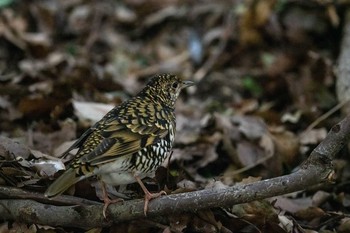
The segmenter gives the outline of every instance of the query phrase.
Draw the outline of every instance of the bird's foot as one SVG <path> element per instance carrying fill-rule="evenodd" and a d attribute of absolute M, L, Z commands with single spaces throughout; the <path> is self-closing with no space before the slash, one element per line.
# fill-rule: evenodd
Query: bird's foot
<path fill-rule="evenodd" d="M 103 215 L 105 219 L 106 217 L 106 212 L 109 205 L 112 204 L 120 202 L 121 202 L 125 201 L 121 198 L 113 199 L 113 200 L 107 197 L 104 197 L 103 202 L 104 200 Z"/>
<path fill-rule="evenodd" d="M 166 195 L 168 194 L 164 191 L 161 191 L 157 193 L 150 193 L 147 189 L 147 192 L 145 192 L 144 210 L 144 215 L 147 216 L 148 205 L 150 200 L 160 197 L 162 195 Z"/>
<path fill-rule="evenodd" d="M 157 193 L 150 193 L 139 177 L 135 175 L 135 178 L 144 192 L 145 194 L 144 211 L 144 215 L 147 216 L 148 205 L 150 200 L 157 198 L 164 194 L 164 195 L 168 195 L 167 194 L 165 191 L 161 191 Z"/>
<path fill-rule="evenodd" d="M 105 219 L 106 217 L 106 212 L 109 205 L 112 204 L 119 202 L 123 202 L 124 200 L 122 198 L 118 198 L 111 200 L 108 196 L 106 188 L 106 184 L 103 182 L 101 182 L 102 191 L 104 204 L 103 211 L 103 215 Z"/>

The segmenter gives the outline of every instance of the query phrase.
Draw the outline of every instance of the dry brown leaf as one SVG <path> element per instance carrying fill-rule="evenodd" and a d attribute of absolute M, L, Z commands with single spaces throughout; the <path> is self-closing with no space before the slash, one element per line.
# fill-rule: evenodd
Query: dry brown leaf
<path fill-rule="evenodd" d="M 255 144 L 250 142 L 244 141 L 242 141 L 237 144 L 237 157 L 239 164 L 239 166 L 244 167 L 250 167 L 256 165 L 258 165 L 258 161 L 265 157 L 265 155 L 262 149 Z"/>
<path fill-rule="evenodd" d="M 15 159 L 15 156 L 20 156 L 26 159 L 30 156 L 30 151 L 28 147 L 21 143 L 3 136 L 0 136 L 0 156 L 4 157 L 5 159 L 11 161 Z"/>
<path fill-rule="evenodd" d="M 136 13 L 129 8 L 123 5 L 119 5 L 121 6 L 116 7 L 114 14 L 116 22 L 117 21 L 123 23 L 132 24 L 130 23 L 135 23 L 137 19 L 137 17 Z"/>
<path fill-rule="evenodd" d="M 194 217 L 191 222 L 191 230 L 192 228 L 194 232 L 214 233 L 215 233 L 219 230 L 215 226 L 210 223 L 209 223 L 198 217 Z"/>
<path fill-rule="evenodd" d="M 245 4 L 246 7 L 240 18 L 239 25 L 240 34 L 239 38 L 241 43 L 245 45 L 251 45 L 258 44 L 262 42 L 262 33 L 260 32 L 261 28 L 265 25 L 273 13 L 273 8 L 276 2 L 275 0 L 270 0 L 266 1 L 257 1 L 259 2 L 251 1 L 246 1 Z"/>
<path fill-rule="evenodd" d="M 102 228 L 93 228 L 89 230 L 84 233 L 100 233 L 102 230 Z"/>
<path fill-rule="evenodd" d="M 296 213 L 296 212 L 304 210 L 305 208 L 312 207 L 312 199 L 308 197 L 306 198 L 301 198 L 293 199 L 282 196 L 277 196 L 279 197 L 274 197 L 269 200 L 272 200 L 274 202 L 274 206 L 284 211 L 286 211 L 290 213 Z"/>
<path fill-rule="evenodd" d="M 233 116 L 232 119 L 233 124 L 237 125 L 238 128 L 241 133 L 246 137 L 251 140 L 255 140 L 261 138 L 263 135 L 267 133 L 267 126 L 263 120 L 261 118 L 252 116 Z"/>
<path fill-rule="evenodd" d="M 33 150 L 31 150 L 31 153 L 35 156 L 36 160 L 27 161 L 27 166 L 33 168 L 37 171 L 38 171 L 41 176 L 47 176 L 51 177 L 52 176 L 57 172 L 61 170 L 65 170 L 65 166 L 60 159 L 56 159 L 56 158 L 49 155 L 47 155 L 39 151 Z"/>
<path fill-rule="evenodd" d="M 339 224 L 338 231 L 340 233 L 345 233 L 350 232 L 350 218 L 348 217 L 343 217 L 345 218 L 341 219 L 340 226 Z"/>
<path fill-rule="evenodd" d="M 47 95 L 48 94 L 52 93 L 53 89 L 53 84 L 52 80 L 45 80 L 45 81 L 33 83 L 32 85 L 28 86 L 28 90 L 33 93 L 42 93 Z"/>
<path fill-rule="evenodd" d="M 72 140 L 72 141 L 63 142 L 63 143 L 54 149 L 53 154 L 54 157 L 59 157 L 71 147 L 69 146 L 72 146 L 76 140 Z M 79 149 L 73 149 L 70 153 L 71 155 L 75 155 L 78 150 Z M 61 158 L 64 159 L 66 158 Z"/>
<path fill-rule="evenodd" d="M 327 135 L 327 131 L 325 128 L 321 128 L 319 129 L 314 129 L 301 133 L 300 138 L 300 143 L 304 145 L 312 144 L 313 145 L 320 143 L 326 136 Z"/>
<path fill-rule="evenodd" d="M 88 5 L 79 5 L 75 7 L 74 7 L 68 18 L 68 26 L 69 30 L 73 33 L 85 33 L 89 31 L 91 27 L 92 22 L 91 21 L 93 17 L 92 18 L 92 13 L 93 9 Z"/>
<path fill-rule="evenodd" d="M 294 222 L 287 217 L 285 216 L 283 216 L 279 214 L 278 217 L 280 223 L 278 224 L 283 227 L 282 228 L 286 230 L 286 232 L 293 232 L 294 224 Z"/>
<path fill-rule="evenodd" d="M 289 122 L 294 124 L 298 123 L 302 115 L 302 112 L 299 110 L 293 113 L 287 112 L 289 113 L 284 113 L 282 117 L 281 116 L 281 121 L 284 123 Z"/>
<path fill-rule="evenodd" d="M 49 54 L 52 44 L 52 42 L 49 36 L 45 33 L 24 33 L 22 36 L 23 41 L 26 43 L 26 46 L 29 52 L 36 58 L 41 58 L 45 57 Z"/>
<path fill-rule="evenodd" d="M 222 227 L 222 225 L 220 221 L 216 220 L 216 219 L 212 211 L 210 210 L 203 210 L 205 211 L 200 211 L 197 213 L 198 217 L 199 217 L 209 223 L 216 227 L 217 230 L 220 231 Z"/>
<path fill-rule="evenodd" d="M 254 183 L 261 180 L 263 178 L 261 177 L 254 177 L 250 176 L 248 177 L 241 180 L 243 181 L 236 183 L 239 184 L 247 184 Z"/>
<path fill-rule="evenodd" d="M 27 138 L 28 136 L 29 140 L 28 144 L 33 148 L 42 152 L 51 154 L 54 149 L 59 145 L 66 141 L 66 140 L 75 139 L 76 137 L 76 123 L 69 119 L 63 122 L 60 122 L 61 129 L 51 133 L 44 133 L 40 131 L 31 131 L 27 133 Z"/>
<path fill-rule="evenodd" d="M 2 16 L 0 20 L 0 35 L 4 36 L 6 39 L 21 49 L 25 50 L 26 46 L 26 45 L 22 38 L 22 34 L 26 31 L 28 26 L 27 21 L 23 17 L 16 14 L 15 13 L 12 9 L 6 8 L 1 13 Z"/>
<path fill-rule="evenodd" d="M 185 179 L 177 183 L 177 187 L 183 190 L 196 190 L 197 188 L 197 184 L 195 182 Z"/>
<path fill-rule="evenodd" d="M 166 7 L 150 15 L 143 20 L 143 27 L 150 27 L 160 23 L 166 19 L 169 18 L 175 18 L 184 17 L 186 13 L 186 9 L 184 8 L 181 9 L 181 8 L 174 6 L 171 5 Z"/>
<path fill-rule="evenodd" d="M 188 117 L 180 113 L 176 115 L 176 125 L 177 135 L 175 138 L 175 143 L 177 144 L 188 145 L 194 143 L 198 140 L 199 140 L 199 132 L 201 123 L 198 119 L 193 119 L 193 117 Z"/>
<path fill-rule="evenodd" d="M 75 110 L 75 114 L 82 120 L 89 120 L 93 122 L 96 122 L 100 120 L 107 112 L 111 110 L 114 106 L 110 104 L 103 104 L 99 103 L 87 102 L 73 101 L 73 106 Z"/>
<path fill-rule="evenodd" d="M 267 221 L 268 222 L 274 222 L 278 223 L 278 216 L 276 213 L 276 211 L 269 202 L 265 201 L 253 201 L 253 202 L 235 205 L 230 208 L 230 213 L 231 213 L 250 222 L 255 223 L 253 224 L 257 226 L 260 225 L 265 225 Z"/>
<path fill-rule="evenodd" d="M 331 194 L 327 192 L 320 190 L 318 191 L 314 194 L 312 198 L 312 202 L 313 206 L 319 207 L 320 206 L 326 202 L 331 196 Z"/>
<path fill-rule="evenodd" d="M 295 216 L 301 219 L 305 220 L 310 221 L 316 218 L 320 218 L 326 215 L 326 213 L 321 208 L 317 207 L 310 206 L 312 207 L 305 208 L 298 211 L 294 213 Z"/>
<path fill-rule="evenodd" d="M 283 130 L 270 130 L 271 137 L 274 143 L 275 147 L 275 153 L 274 157 L 279 156 L 283 165 L 287 165 L 289 167 L 293 167 L 300 163 L 301 161 L 301 157 L 299 151 L 299 140 L 297 136 L 293 133 L 289 131 Z M 282 164 L 279 165 L 281 166 L 280 170 L 282 170 Z"/>
<path fill-rule="evenodd" d="M 13 225 L 12 223 L 10 228 L 8 225 L 8 229 L 4 232 L 13 233 L 19 233 L 17 232 L 26 233 L 35 233 L 37 232 L 37 228 L 34 224 L 29 226 L 27 224 L 18 222 L 14 222 Z"/>
<path fill-rule="evenodd" d="M 1 109 L 5 109 L 9 108 L 12 104 L 11 103 L 8 99 L 8 98 L 4 96 L 0 96 L 0 107 Z"/>
<path fill-rule="evenodd" d="M 192 216 L 191 216 L 188 214 L 182 214 L 180 215 L 173 215 L 169 217 L 170 226 L 172 230 L 175 230 L 179 232 L 183 232 L 184 229 L 188 228 L 189 225 L 192 221 Z"/>
<path fill-rule="evenodd" d="M 59 105 L 64 104 L 64 101 L 60 99 L 50 97 L 38 96 L 31 96 L 33 97 L 28 97 L 22 98 L 20 102 L 19 101 L 18 109 L 27 117 L 43 117 L 47 116 L 53 111 L 55 107 Z"/>

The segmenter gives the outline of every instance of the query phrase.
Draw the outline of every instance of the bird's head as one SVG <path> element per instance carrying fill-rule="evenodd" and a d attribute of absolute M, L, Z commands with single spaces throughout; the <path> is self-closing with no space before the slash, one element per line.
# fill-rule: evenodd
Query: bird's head
<path fill-rule="evenodd" d="M 145 89 L 145 91 L 149 92 L 157 98 L 161 100 L 163 104 L 165 104 L 169 107 L 173 108 L 178 97 L 182 89 L 194 85 L 194 82 L 190 81 L 185 81 L 178 77 L 179 76 L 168 74 L 161 74 L 153 77 L 148 83 Z"/>

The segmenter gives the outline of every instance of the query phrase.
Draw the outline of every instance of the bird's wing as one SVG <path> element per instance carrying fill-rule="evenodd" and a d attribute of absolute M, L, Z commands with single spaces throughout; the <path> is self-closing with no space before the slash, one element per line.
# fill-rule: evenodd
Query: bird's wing
<path fill-rule="evenodd" d="M 93 149 L 79 158 L 79 163 L 88 163 L 92 165 L 96 165 L 112 161 L 121 156 L 135 153 L 162 138 L 168 133 L 168 128 L 163 124 L 154 122 L 150 122 L 143 124 L 139 121 L 133 120 L 114 119 L 103 123 L 103 126 L 101 130 L 97 130 L 89 137 L 84 145 L 86 148 L 91 143 L 88 141 L 92 140 L 90 149 L 93 145 Z M 80 152 L 84 153 L 84 149 Z"/>
<path fill-rule="evenodd" d="M 79 148 L 82 146 L 87 139 L 93 132 L 98 124 L 97 123 L 91 127 L 82 134 L 79 139 L 74 142 L 66 151 L 59 156 L 61 158 L 65 158 L 69 153 L 71 151 L 74 149 Z"/>

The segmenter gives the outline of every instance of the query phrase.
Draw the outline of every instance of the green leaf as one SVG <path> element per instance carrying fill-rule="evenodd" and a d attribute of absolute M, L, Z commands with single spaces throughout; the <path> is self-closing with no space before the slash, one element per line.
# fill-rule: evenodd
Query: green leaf
<path fill-rule="evenodd" d="M 252 95 L 256 97 L 260 96 L 263 92 L 262 87 L 258 84 L 254 78 L 250 76 L 247 76 L 243 78 L 243 86 L 248 90 L 249 90 Z"/>
<path fill-rule="evenodd" d="M 0 8 L 4 8 L 13 3 L 14 0 L 0 0 Z"/>

